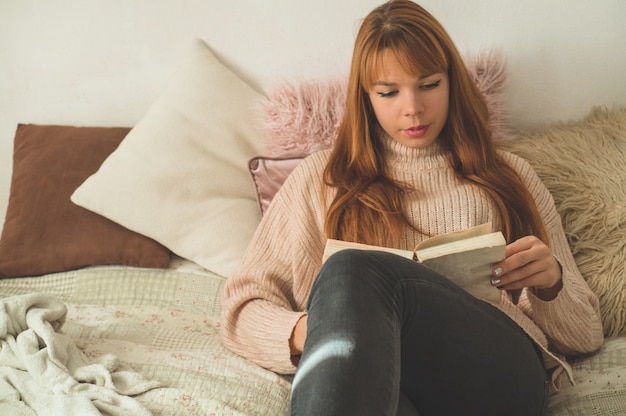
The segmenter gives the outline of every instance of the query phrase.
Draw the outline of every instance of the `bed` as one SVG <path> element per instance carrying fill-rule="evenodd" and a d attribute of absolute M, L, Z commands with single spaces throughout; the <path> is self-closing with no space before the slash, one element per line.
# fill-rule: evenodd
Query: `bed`
<path fill-rule="evenodd" d="M 220 295 L 224 282 L 233 273 L 266 206 L 292 168 L 306 155 L 329 146 L 340 118 L 344 79 L 283 83 L 263 94 L 254 90 L 216 59 L 207 44 L 196 39 L 177 73 L 137 126 L 112 128 L 21 124 L 16 127 L 13 174 L 8 208 L 0 243 L 0 298 L 2 302 L 0 366 L 0 415 L 72 414 L 71 409 L 81 409 L 81 414 L 231 415 L 284 415 L 287 411 L 291 377 L 272 373 L 226 350 L 220 342 Z M 594 108 L 586 118 L 526 132 L 510 131 L 503 103 L 505 66 L 497 55 L 481 53 L 467 56 L 468 67 L 489 102 L 494 137 L 507 149 L 527 158 L 552 192 L 581 272 L 600 298 L 607 341 L 598 353 L 572 360 L 577 384 L 564 386 L 549 400 L 550 415 L 626 415 L 626 109 Z M 68 379 L 50 379 L 50 366 L 68 372 Z M 27 365 L 19 360 L 29 356 L 41 358 L 42 367 Z"/>
<path fill-rule="evenodd" d="M 276 415 L 285 414 L 290 385 L 289 379 L 269 372 L 232 354 L 223 347 L 219 339 L 220 305 L 219 298 L 224 278 L 183 259 L 175 258 L 167 269 L 136 268 L 125 266 L 100 266 L 30 278 L 22 278 L 0 284 L 0 294 L 3 298 L 40 292 L 61 300 L 67 305 L 67 318 L 62 329 L 91 361 L 108 353 L 113 355 L 149 380 L 160 383 L 133 397 L 146 409 L 156 415 Z M 13 402 L 0 401 L 0 414 L 36 414 L 27 409 L 15 413 L 19 407 Z M 131 414 L 129 408 L 119 407 L 119 415 Z M 46 413 L 44 408 L 40 414 L 69 414 L 55 411 Z"/>

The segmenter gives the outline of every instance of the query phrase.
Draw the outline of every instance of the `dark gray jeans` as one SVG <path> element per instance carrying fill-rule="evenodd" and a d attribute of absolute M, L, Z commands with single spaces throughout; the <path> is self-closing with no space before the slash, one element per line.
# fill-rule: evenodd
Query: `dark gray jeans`
<path fill-rule="evenodd" d="M 496 308 L 473 297 L 447 279 L 414 262 L 388 253 L 354 250 L 346 250 L 333 255 L 323 266 L 312 289 L 308 306 L 308 331 L 304 351 L 293 382 L 291 406 L 292 415 L 360 415 L 477 415 L 486 416 L 543 415 L 547 401 L 546 372 L 536 346 L 518 325 Z"/>

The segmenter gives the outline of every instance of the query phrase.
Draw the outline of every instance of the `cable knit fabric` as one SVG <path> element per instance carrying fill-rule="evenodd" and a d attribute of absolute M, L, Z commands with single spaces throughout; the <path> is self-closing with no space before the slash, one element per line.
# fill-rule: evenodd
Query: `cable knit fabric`
<path fill-rule="evenodd" d="M 308 157 L 295 169 L 275 197 L 250 244 L 239 270 L 225 285 L 223 301 L 224 326 L 221 332 L 225 345 L 235 352 L 275 372 L 287 374 L 294 373 L 296 369 L 290 356 L 288 341 L 298 319 L 304 315 L 309 292 L 319 270 L 326 240 L 323 230 L 325 208 L 332 199 L 332 190 L 323 185 L 322 174 L 331 151 L 323 150 Z M 553 388 L 558 389 L 560 375 L 566 372 L 572 381 L 571 369 L 564 358 L 594 351 L 602 345 L 603 337 L 597 297 L 589 288 L 576 267 L 551 195 L 527 162 L 513 154 L 502 152 L 502 158 L 517 171 L 535 199 L 549 235 L 549 244 L 563 271 L 563 288 L 553 301 L 543 301 L 526 288 L 515 305 L 505 293 L 497 306 L 521 326 L 542 349 L 547 369 L 553 369 Z M 419 232 L 408 227 L 403 231 L 401 249 L 411 250 L 428 236 L 459 230 L 491 221 L 495 230 L 499 229 L 501 221 L 491 200 L 473 186 L 458 180 L 436 142 L 427 148 L 417 149 L 407 148 L 386 136 L 385 141 L 390 176 L 413 187 L 416 191 L 407 194 L 407 215 Z"/>

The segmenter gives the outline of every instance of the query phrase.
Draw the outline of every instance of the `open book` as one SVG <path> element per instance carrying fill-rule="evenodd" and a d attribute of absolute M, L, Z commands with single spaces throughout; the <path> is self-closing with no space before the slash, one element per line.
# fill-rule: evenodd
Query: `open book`
<path fill-rule="evenodd" d="M 328 239 L 324 253 L 323 261 L 338 251 L 350 248 L 357 249 L 387 251 L 418 262 L 450 279 L 474 296 L 480 299 L 492 302 L 500 301 L 501 291 L 491 284 L 492 272 L 492 266 L 505 259 L 505 252 L 506 240 L 500 231 L 492 232 L 491 222 L 474 227 L 429 238 L 421 243 L 412 251 Z"/>

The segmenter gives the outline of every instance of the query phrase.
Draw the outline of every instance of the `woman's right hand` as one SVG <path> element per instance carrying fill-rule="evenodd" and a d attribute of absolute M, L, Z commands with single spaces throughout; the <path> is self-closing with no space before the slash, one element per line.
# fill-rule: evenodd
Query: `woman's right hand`
<path fill-rule="evenodd" d="M 295 327 L 289 340 L 289 344 L 290 350 L 292 356 L 298 356 L 302 353 L 304 346 L 306 338 L 307 330 L 307 315 L 303 315 L 297 322 Z"/>

